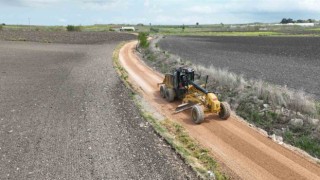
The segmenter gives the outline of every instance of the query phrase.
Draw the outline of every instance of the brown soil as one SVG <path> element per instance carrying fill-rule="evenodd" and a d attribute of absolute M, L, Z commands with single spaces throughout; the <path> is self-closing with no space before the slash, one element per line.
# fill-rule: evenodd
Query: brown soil
<path fill-rule="evenodd" d="M 223 167 L 232 178 L 251 179 L 320 179 L 320 166 L 310 159 L 297 152 L 288 149 L 274 142 L 246 124 L 233 115 L 227 120 L 221 120 L 215 115 L 211 115 L 207 116 L 205 121 L 200 125 L 193 124 L 190 117 L 190 112 L 186 112 L 173 115 L 173 111 L 180 102 L 169 103 L 162 99 L 159 93 L 158 83 L 162 82 L 163 75 L 157 73 L 147 66 L 135 55 L 134 51 L 137 41 L 126 44 L 120 51 L 120 60 L 123 66 L 127 71 L 129 75 L 129 80 L 141 89 L 142 94 L 149 102 L 153 106 L 161 113 L 185 127 L 189 134 L 210 150 L 215 158 L 221 163 Z"/>

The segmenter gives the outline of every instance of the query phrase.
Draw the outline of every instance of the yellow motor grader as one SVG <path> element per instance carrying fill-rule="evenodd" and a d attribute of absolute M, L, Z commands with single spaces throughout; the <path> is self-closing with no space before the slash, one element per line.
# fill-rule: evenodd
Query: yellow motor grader
<path fill-rule="evenodd" d="M 185 110 L 192 109 L 191 111 L 192 119 L 194 123 L 199 124 L 203 122 L 205 113 L 214 113 L 218 114 L 221 119 L 228 119 L 230 116 L 230 112 L 231 112 L 229 104 L 225 102 L 220 102 L 215 94 L 205 89 L 206 85 L 202 86 L 199 85 L 194 82 L 195 78 L 195 73 L 193 69 L 189 68 L 180 67 L 175 69 L 170 73 L 166 74 L 163 82 L 159 84 L 160 86 L 160 92 L 161 96 L 167 100 L 168 102 L 172 102 L 176 99 L 181 99 L 183 103 L 176 108 L 175 113 L 181 112 Z M 207 77 L 206 82 L 207 84 Z"/>

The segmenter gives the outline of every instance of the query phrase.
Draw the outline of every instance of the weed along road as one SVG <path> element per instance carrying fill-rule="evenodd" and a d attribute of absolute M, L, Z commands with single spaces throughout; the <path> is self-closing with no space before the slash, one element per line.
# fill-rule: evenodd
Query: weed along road
<path fill-rule="evenodd" d="M 234 114 L 229 119 L 224 121 L 219 119 L 218 116 L 207 116 L 205 121 L 200 125 L 193 124 L 189 112 L 177 114 L 172 114 L 179 102 L 169 103 L 161 98 L 157 84 L 163 81 L 163 75 L 156 73 L 139 60 L 138 56 L 133 53 L 137 42 L 129 42 L 120 51 L 120 62 L 129 74 L 129 80 L 133 85 L 142 89 L 141 93 L 146 100 L 160 112 L 168 117 L 184 126 L 191 136 L 198 140 L 201 144 L 210 149 L 213 155 L 221 164 L 234 178 L 249 179 L 320 179 L 320 166 L 312 160 L 301 154 L 288 149 L 274 142 L 268 138 L 238 119 Z"/>
<path fill-rule="evenodd" d="M 100 179 L 196 179 L 196 175 L 166 143 L 154 133 L 153 129 L 140 115 L 139 111 L 130 97 L 131 92 L 124 86 L 113 67 L 112 58 L 113 52 L 119 42 L 136 38 L 135 36 L 118 33 L 115 40 L 113 34 L 103 33 L 100 39 L 107 38 L 102 42 L 97 43 L 93 41 L 89 44 L 80 33 L 75 34 L 84 42 L 77 41 L 70 44 L 63 42 L 56 44 L 29 42 L 18 42 L 0 41 L 0 179 L 30 179 L 34 180 L 53 179 L 81 180 Z M 73 41 L 77 36 L 72 36 Z"/>

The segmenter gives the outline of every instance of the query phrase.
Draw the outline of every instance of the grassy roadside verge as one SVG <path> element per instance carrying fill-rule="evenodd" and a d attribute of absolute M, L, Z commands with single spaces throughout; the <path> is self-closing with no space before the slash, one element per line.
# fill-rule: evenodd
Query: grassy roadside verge
<path fill-rule="evenodd" d="M 174 149 L 182 158 L 187 164 L 191 166 L 201 179 L 229 179 L 226 175 L 219 171 L 219 167 L 216 161 L 213 159 L 208 150 L 201 146 L 198 142 L 188 135 L 188 134 L 182 126 L 168 119 L 160 120 L 154 117 L 140 102 L 143 101 L 134 88 L 128 80 L 128 74 L 124 68 L 121 65 L 119 61 L 119 53 L 121 48 L 125 44 L 124 42 L 119 44 L 116 48 L 113 53 L 113 61 L 114 67 L 123 82 L 133 93 L 132 97 L 138 108 L 142 117 L 152 125 L 156 133 L 164 139 L 167 143 L 171 145 Z"/>

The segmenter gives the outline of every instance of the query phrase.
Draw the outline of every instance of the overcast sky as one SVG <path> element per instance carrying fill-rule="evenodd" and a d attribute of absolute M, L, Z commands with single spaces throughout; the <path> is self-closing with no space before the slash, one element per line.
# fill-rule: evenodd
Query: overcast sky
<path fill-rule="evenodd" d="M 142 23 L 147 24 L 194 24 L 198 21 L 200 24 L 233 23 L 266 22 L 278 22 L 283 18 L 304 19 L 320 19 L 320 0 L 0 0 L 0 23 L 15 24 L 27 24 L 30 17 L 31 24 L 44 25 L 63 25 L 72 24 L 77 25 L 121 23 L 132 24 Z"/>

